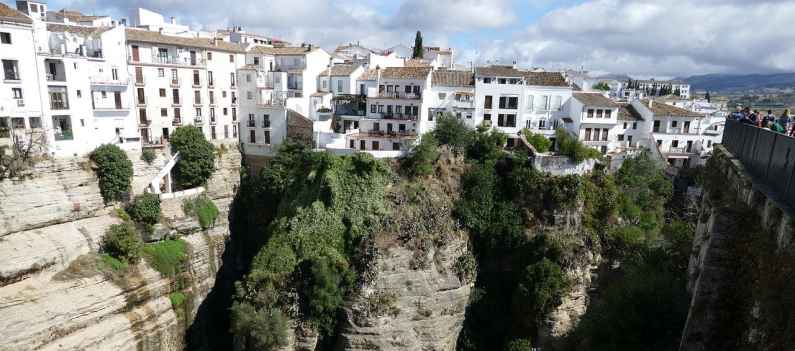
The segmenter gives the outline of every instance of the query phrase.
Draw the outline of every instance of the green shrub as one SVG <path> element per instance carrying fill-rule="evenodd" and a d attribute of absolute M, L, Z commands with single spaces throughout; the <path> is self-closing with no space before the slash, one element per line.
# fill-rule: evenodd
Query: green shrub
<path fill-rule="evenodd" d="M 150 266 L 165 276 L 174 276 L 182 271 L 185 262 L 187 258 L 186 250 L 187 246 L 184 241 L 177 239 L 175 240 L 166 240 L 154 243 L 147 244 L 143 246 L 143 256 Z"/>
<path fill-rule="evenodd" d="M 495 160 L 499 158 L 503 155 L 502 149 L 507 141 L 507 136 L 503 133 L 497 130 L 481 124 L 473 134 L 472 142 L 467 150 L 467 157 L 484 163 L 487 160 Z"/>
<path fill-rule="evenodd" d="M 526 128 L 522 130 L 523 135 L 528 142 L 534 147 L 537 152 L 543 153 L 549 151 L 552 145 L 552 141 L 540 134 L 533 133 L 533 132 Z"/>
<path fill-rule="evenodd" d="M 182 306 L 186 299 L 186 298 L 185 294 L 179 291 L 175 291 L 177 292 L 174 292 L 169 295 L 171 303 L 172 303 L 172 307 L 176 309 Z"/>
<path fill-rule="evenodd" d="M 121 224 L 117 224 L 110 226 L 103 237 L 102 250 L 105 253 L 117 259 L 131 263 L 136 263 L 140 258 L 142 245 L 142 241 L 134 226 L 129 221 Z"/>
<path fill-rule="evenodd" d="M 570 157 L 576 164 L 588 159 L 601 159 L 602 155 L 599 151 L 584 145 L 576 138 L 570 135 L 569 133 L 562 129 L 558 129 L 556 132 L 556 139 L 559 153 Z"/>
<path fill-rule="evenodd" d="M 506 346 L 505 351 L 533 351 L 532 343 L 531 343 L 530 339 L 516 339 L 509 342 Z"/>
<path fill-rule="evenodd" d="M 469 128 L 462 120 L 449 113 L 446 113 L 437 119 L 433 134 L 439 143 L 443 145 L 449 145 L 458 151 L 463 151 L 471 144 L 474 131 Z"/>
<path fill-rule="evenodd" d="M 126 153 L 117 146 L 109 144 L 105 144 L 94 150 L 89 158 L 96 164 L 97 168 L 96 172 L 99 180 L 99 187 L 105 203 L 109 203 L 113 201 L 119 201 L 123 200 L 124 196 L 130 189 L 131 179 L 133 175 L 133 166 Z"/>
<path fill-rule="evenodd" d="M 346 280 L 350 280 L 349 273 L 340 269 L 326 260 L 312 260 L 310 264 L 309 273 L 309 279 L 310 283 L 307 289 L 303 290 L 303 300 L 308 304 L 307 308 L 308 316 L 325 335 L 330 335 L 334 330 L 336 323 L 338 309 L 342 306 L 344 299 Z"/>
<path fill-rule="evenodd" d="M 219 213 L 219 210 L 211 199 L 204 194 L 193 199 L 186 199 L 183 203 L 183 211 L 187 214 L 192 216 L 198 220 L 202 229 L 205 230 L 214 226 L 217 217 Z"/>
<path fill-rule="evenodd" d="M 544 257 L 542 260 L 526 267 L 524 274 L 521 279 L 517 288 L 515 301 L 518 301 L 521 306 L 519 310 L 528 312 L 537 318 L 544 315 L 560 303 L 560 299 L 563 293 L 568 286 L 567 281 L 559 265 Z"/>
<path fill-rule="evenodd" d="M 120 260 L 108 254 L 100 254 L 99 257 L 99 261 L 100 269 L 107 269 L 113 272 L 122 272 L 126 270 L 129 266 L 129 265 L 126 261 Z"/>
<path fill-rule="evenodd" d="M 145 161 L 147 164 L 151 165 L 152 163 L 156 158 L 157 157 L 154 151 L 150 149 L 146 149 L 142 151 L 141 156 L 141 160 Z"/>
<path fill-rule="evenodd" d="M 176 128 L 170 139 L 172 151 L 180 153 L 180 160 L 176 165 L 174 171 L 174 179 L 178 187 L 184 189 L 193 188 L 203 185 L 211 176 L 214 170 L 215 150 L 214 146 L 207 140 L 201 129 L 194 126 L 184 126 Z"/>
<path fill-rule="evenodd" d="M 419 144 L 413 149 L 412 153 L 403 160 L 403 167 L 410 176 L 417 177 L 429 175 L 433 172 L 435 163 L 439 156 L 438 147 L 438 142 L 432 134 L 423 135 Z"/>
<path fill-rule="evenodd" d="M 274 350 L 287 344 L 287 329 L 288 319 L 282 311 L 277 308 L 266 308 L 258 309 L 246 302 L 234 302 L 231 308 L 231 331 L 236 335 L 243 338 L 246 349 L 261 350 Z"/>
<path fill-rule="evenodd" d="M 153 225 L 160 221 L 161 212 L 160 199 L 158 195 L 150 193 L 145 193 L 135 197 L 132 203 L 127 207 L 126 211 L 129 215 L 131 219 L 139 223 Z"/>

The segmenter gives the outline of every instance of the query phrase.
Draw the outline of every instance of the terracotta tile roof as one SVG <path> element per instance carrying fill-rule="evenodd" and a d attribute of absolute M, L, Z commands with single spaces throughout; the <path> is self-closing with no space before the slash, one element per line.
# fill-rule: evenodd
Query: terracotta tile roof
<path fill-rule="evenodd" d="M 569 86 L 563 76 L 560 72 L 522 72 L 525 79 L 527 85 L 536 86 L 554 86 L 565 87 Z"/>
<path fill-rule="evenodd" d="M 599 107 L 619 107 L 621 106 L 610 99 L 599 93 L 573 93 L 572 96 L 586 106 Z"/>
<path fill-rule="evenodd" d="M 244 52 L 243 47 L 238 44 L 217 40 L 215 44 L 211 38 L 194 38 L 173 36 L 160 34 L 159 32 L 149 31 L 137 29 L 126 29 L 127 40 L 130 42 L 141 42 L 157 44 L 163 44 L 187 47 L 201 48 L 218 51 L 237 52 L 241 53 Z"/>
<path fill-rule="evenodd" d="M 429 67 L 389 67 L 381 69 L 381 79 L 426 79 L 430 73 L 432 69 Z"/>
<path fill-rule="evenodd" d="M 76 34 L 87 37 L 90 36 L 96 36 L 114 28 L 110 27 L 90 27 L 70 25 L 58 24 L 52 23 L 48 23 L 46 26 L 47 31 L 52 32 L 63 32 Z"/>
<path fill-rule="evenodd" d="M 433 72 L 432 79 L 432 85 L 435 86 L 462 87 L 470 87 L 474 86 L 474 76 L 471 71 L 451 70 L 450 71 L 444 70 L 438 70 Z"/>
<path fill-rule="evenodd" d="M 74 22 L 87 21 L 94 20 L 99 18 L 108 17 L 106 16 L 92 16 L 94 15 L 89 16 L 85 15 L 78 11 L 62 9 L 54 13 L 56 16 L 69 19 L 69 20 Z"/>
<path fill-rule="evenodd" d="M 258 46 L 251 49 L 251 53 L 270 55 L 304 55 L 319 48 L 314 46 L 310 49 L 309 47 L 270 47 Z"/>
<path fill-rule="evenodd" d="M 354 64 L 337 64 L 323 71 L 319 76 L 349 76 L 361 66 Z"/>
<path fill-rule="evenodd" d="M 523 72 L 511 66 L 492 65 L 492 66 L 477 67 L 475 74 L 476 76 L 493 77 L 523 77 L 525 72 Z"/>
<path fill-rule="evenodd" d="M 649 107 L 649 100 L 642 100 L 642 103 L 650 110 L 654 113 L 655 117 L 663 117 L 667 116 L 676 117 L 686 117 L 701 118 L 705 116 L 699 113 L 693 112 L 689 110 L 669 105 L 662 102 L 653 102 L 651 107 Z"/>
<path fill-rule="evenodd" d="M 618 120 L 629 121 L 643 121 L 642 116 L 635 109 L 631 104 L 624 104 L 619 108 L 618 115 Z"/>
<path fill-rule="evenodd" d="M 377 73 L 376 69 L 367 69 L 358 79 L 358 80 L 363 81 L 376 80 L 377 78 Z"/>
<path fill-rule="evenodd" d="M 0 3 L 0 21 L 31 24 L 32 20 L 24 14 L 8 6 L 1 2 Z"/>
<path fill-rule="evenodd" d="M 431 67 L 429 63 L 422 59 L 409 59 L 404 62 L 405 67 Z"/>

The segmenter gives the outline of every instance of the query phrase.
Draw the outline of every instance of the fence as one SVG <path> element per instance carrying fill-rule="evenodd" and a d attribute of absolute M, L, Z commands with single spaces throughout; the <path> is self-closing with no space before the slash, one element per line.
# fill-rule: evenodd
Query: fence
<path fill-rule="evenodd" d="M 753 177 L 755 181 L 767 186 L 783 201 L 791 206 L 795 206 L 795 185 L 792 178 L 795 173 L 795 138 L 736 121 L 726 121 L 722 145 L 738 159 Z"/>

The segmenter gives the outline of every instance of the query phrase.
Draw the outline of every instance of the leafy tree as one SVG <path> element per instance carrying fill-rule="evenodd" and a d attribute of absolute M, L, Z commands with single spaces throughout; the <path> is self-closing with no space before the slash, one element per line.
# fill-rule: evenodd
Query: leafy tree
<path fill-rule="evenodd" d="M 126 209 L 126 211 L 133 220 L 137 222 L 152 225 L 156 224 L 160 220 L 161 208 L 159 195 L 149 193 L 145 193 L 135 197 L 133 201 Z"/>
<path fill-rule="evenodd" d="M 446 113 L 437 119 L 436 126 L 433 132 L 433 134 L 440 144 L 449 145 L 456 150 L 465 150 L 472 142 L 473 135 L 474 131 L 469 128 L 462 120 L 449 113 Z"/>
<path fill-rule="evenodd" d="M 251 303 L 237 301 L 233 303 L 231 310 L 232 320 L 231 332 L 244 338 L 246 349 L 263 350 L 274 350 L 287 344 L 287 329 L 288 319 L 280 309 L 276 308 L 269 308 L 257 309 Z"/>
<path fill-rule="evenodd" d="M 549 151 L 552 145 L 552 141 L 547 138 L 541 134 L 533 133 L 530 129 L 524 128 L 522 132 L 526 140 L 534 147 L 537 152 L 543 153 Z"/>
<path fill-rule="evenodd" d="M 421 32 L 418 30 L 416 33 L 415 37 L 415 41 L 413 50 L 413 54 L 412 58 L 417 59 L 422 59 L 423 57 L 423 40 Z"/>
<path fill-rule="evenodd" d="M 492 129 L 485 125 L 481 125 L 477 129 L 473 136 L 473 140 L 468 149 L 467 150 L 467 157 L 482 162 L 489 160 L 495 160 L 499 158 L 503 155 L 502 149 L 507 140 L 507 136 L 498 130 Z"/>
<path fill-rule="evenodd" d="M 601 159 L 601 154 L 600 152 L 585 145 L 562 129 L 558 129 L 556 132 L 556 140 L 560 154 L 569 156 L 576 164 L 588 159 Z"/>
<path fill-rule="evenodd" d="M 141 160 L 145 161 L 147 164 L 151 165 L 154 160 L 155 160 L 157 156 L 156 156 L 155 152 L 150 149 L 146 149 L 142 151 L 141 156 Z"/>
<path fill-rule="evenodd" d="M 536 320 L 547 313 L 559 303 L 562 294 L 568 285 L 565 277 L 559 265 L 545 257 L 538 262 L 527 266 L 524 273 L 521 278 L 514 296 L 514 302 L 518 306 L 517 310 L 522 311 L 536 317 Z"/>
<path fill-rule="evenodd" d="M 102 251 L 117 259 L 131 263 L 137 263 L 141 256 L 141 252 L 143 244 L 141 239 L 132 223 L 127 222 L 113 225 L 107 229 L 103 238 L 102 247 Z"/>
<path fill-rule="evenodd" d="M 426 134 L 421 137 L 420 144 L 416 146 L 410 155 L 403 160 L 403 167 L 410 176 L 417 177 L 429 175 L 433 172 L 435 163 L 439 156 L 438 147 L 438 143 L 433 134 Z"/>
<path fill-rule="evenodd" d="M 129 192 L 131 181 L 133 174 L 133 166 L 126 153 L 117 146 L 110 144 L 101 145 L 91 153 L 90 158 L 97 166 L 96 171 L 98 178 L 100 191 L 105 202 L 119 201 L 123 199 L 125 194 Z"/>
<path fill-rule="evenodd" d="M 331 335 L 336 324 L 337 317 L 337 313 L 343 302 L 346 288 L 352 281 L 352 272 L 348 270 L 342 269 L 338 266 L 333 264 L 326 259 L 320 259 L 310 261 L 308 285 L 303 292 L 302 300 L 307 303 L 308 316 L 325 335 Z"/>
<path fill-rule="evenodd" d="M 597 90 L 606 91 L 610 91 L 610 86 L 605 81 L 601 81 L 597 83 L 597 84 L 593 86 L 593 89 Z"/>
<path fill-rule="evenodd" d="M 180 152 L 180 160 L 176 165 L 174 171 L 174 177 L 178 186 L 185 189 L 192 188 L 203 185 L 211 176 L 214 170 L 214 163 L 215 155 L 213 145 L 206 138 L 200 129 L 194 126 L 181 126 L 175 130 L 171 137 L 170 141 L 172 148 L 172 152 Z"/>

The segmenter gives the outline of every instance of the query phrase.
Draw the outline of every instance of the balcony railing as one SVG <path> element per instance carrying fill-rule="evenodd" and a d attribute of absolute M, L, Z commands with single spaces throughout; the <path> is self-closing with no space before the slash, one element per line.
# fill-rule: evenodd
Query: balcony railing
<path fill-rule="evenodd" d="M 380 114 L 376 114 L 382 119 L 396 120 L 411 121 L 416 121 L 418 117 L 418 116 L 414 115 L 398 113 L 378 113 Z"/>
<path fill-rule="evenodd" d="M 377 98 L 398 99 L 421 99 L 421 94 L 414 93 L 394 92 L 380 92 L 377 94 Z"/>
<path fill-rule="evenodd" d="M 204 58 L 197 57 L 194 59 L 187 57 L 162 56 L 155 54 L 152 58 L 152 63 L 157 64 L 170 65 L 193 66 L 205 66 L 206 62 Z"/>
<path fill-rule="evenodd" d="M 174 118 L 172 122 L 172 126 L 180 126 L 182 123 L 180 118 Z"/>
<path fill-rule="evenodd" d="M 151 125 L 151 120 L 147 119 L 139 119 L 138 122 L 139 122 L 139 126 L 147 126 Z"/>
<path fill-rule="evenodd" d="M 127 86 L 129 83 L 129 78 L 113 79 L 112 77 L 102 76 L 93 76 L 89 78 L 91 84 L 97 86 Z"/>
<path fill-rule="evenodd" d="M 247 126 L 250 127 L 254 127 L 256 126 L 256 122 L 254 120 L 251 120 L 247 121 Z"/>
<path fill-rule="evenodd" d="M 203 117 L 201 116 L 195 116 L 194 118 L 194 122 L 197 123 L 203 123 Z"/>
<path fill-rule="evenodd" d="M 173 87 L 179 87 L 180 83 L 179 79 L 171 79 L 170 81 L 170 85 Z"/>
<path fill-rule="evenodd" d="M 54 137 L 56 141 L 70 140 L 74 139 L 72 130 L 62 130 L 62 131 L 54 133 Z"/>
<path fill-rule="evenodd" d="M 16 101 L 17 106 L 20 107 L 24 107 L 25 105 L 24 99 L 20 99 L 22 98 L 18 99 L 15 99 Z"/>
<path fill-rule="evenodd" d="M 64 110 L 69 109 L 68 103 L 67 103 L 64 101 L 51 101 L 51 106 L 50 104 L 51 110 Z"/>
<path fill-rule="evenodd" d="M 364 134 L 365 136 L 376 137 L 416 137 L 418 133 L 410 131 L 390 131 L 378 130 L 373 129 L 359 134 Z"/>

